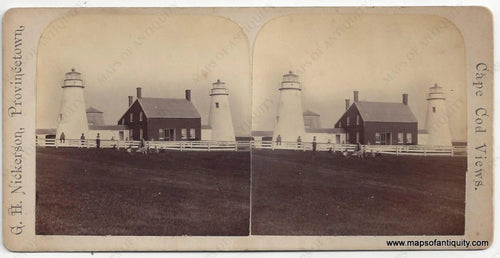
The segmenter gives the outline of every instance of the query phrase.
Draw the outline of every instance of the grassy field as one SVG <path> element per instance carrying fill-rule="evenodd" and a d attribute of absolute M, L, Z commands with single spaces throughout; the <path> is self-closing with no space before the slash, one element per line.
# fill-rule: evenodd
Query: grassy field
<path fill-rule="evenodd" d="M 52 235 L 223 235 L 249 235 L 249 214 L 250 154 L 246 152 L 227 152 L 223 153 L 207 152 L 170 152 L 146 155 L 114 151 L 109 149 L 39 148 L 37 154 L 36 188 L 37 192 L 36 213 L 36 233 Z"/>
<path fill-rule="evenodd" d="M 326 153 L 318 153 L 294 151 L 271 151 L 261 150 L 252 152 L 252 235 L 441 235 L 459 235 L 464 233 L 465 186 L 466 158 L 448 157 L 433 157 L 385 156 L 361 160 L 353 157 L 345 158 Z"/>
<path fill-rule="evenodd" d="M 63 148 L 39 148 L 37 152 L 37 177 L 36 234 L 62 235 L 249 235 L 250 157 L 249 152 L 170 152 L 145 155 L 108 150 Z M 464 226 L 466 158 L 446 157 L 407 157 L 385 156 L 367 159 L 346 158 L 324 153 L 256 150 L 252 152 L 252 235 L 434 235 L 463 234 Z"/>

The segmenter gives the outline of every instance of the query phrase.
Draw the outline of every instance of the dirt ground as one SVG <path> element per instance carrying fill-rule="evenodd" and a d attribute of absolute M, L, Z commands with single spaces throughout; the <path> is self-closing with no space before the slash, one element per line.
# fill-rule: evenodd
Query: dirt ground
<path fill-rule="evenodd" d="M 465 187 L 466 157 L 447 157 L 385 156 L 361 160 L 353 157 L 346 158 L 324 152 L 276 151 L 252 151 L 252 234 L 257 235 L 445 235 L 460 235 L 464 233 Z"/>
<path fill-rule="evenodd" d="M 224 235 L 228 236 L 249 235 L 250 156 L 249 152 L 169 152 L 146 155 L 114 151 L 110 149 L 37 148 L 36 188 L 37 192 L 36 213 L 36 233 L 44 235 L 186 235 L 213 236 Z"/>

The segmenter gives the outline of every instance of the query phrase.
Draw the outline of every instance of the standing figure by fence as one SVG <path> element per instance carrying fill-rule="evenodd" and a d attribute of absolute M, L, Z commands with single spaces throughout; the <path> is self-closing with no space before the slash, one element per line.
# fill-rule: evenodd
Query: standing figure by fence
<path fill-rule="evenodd" d="M 147 154 L 148 150 L 148 147 L 145 140 L 143 139 L 145 138 L 141 138 L 140 147 L 138 150 L 138 152 L 141 152 L 143 154 Z"/>
<path fill-rule="evenodd" d="M 357 142 L 356 150 L 355 153 L 358 158 L 363 158 L 364 156 L 364 147 L 359 143 L 361 142 Z"/>
<path fill-rule="evenodd" d="M 84 146 L 85 144 L 85 136 L 83 132 L 80 138 L 81 146 Z"/>
<path fill-rule="evenodd" d="M 60 136 L 60 143 L 65 143 L 65 135 L 63 131 Z"/>
<path fill-rule="evenodd" d="M 316 136 L 313 136 L 312 148 L 313 152 L 315 152 L 317 147 Z"/>
<path fill-rule="evenodd" d="M 281 136 L 279 133 L 276 139 L 276 145 L 280 145 L 281 147 Z"/>
<path fill-rule="evenodd" d="M 297 141 L 297 149 L 301 149 L 302 144 L 302 140 L 300 136 L 298 136 Z"/>
<path fill-rule="evenodd" d="M 101 134 L 97 133 L 96 140 L 96 146 L 99 150 L 100 146 L 100 135 Z"/>

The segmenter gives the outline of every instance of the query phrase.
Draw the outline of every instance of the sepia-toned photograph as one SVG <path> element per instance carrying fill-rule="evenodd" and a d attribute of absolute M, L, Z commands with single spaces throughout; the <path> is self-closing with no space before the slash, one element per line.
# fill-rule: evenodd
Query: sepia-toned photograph
<path fill-rule="evenodd" d="M 284 16 L 269 21 L 260 31 L 255 43 L 253 68 L 254 114 L 259 113 L 253 124 L 255 147 L 252 151 L 252 234 L 267 235 L 464 235 L 465 219 L 465 176 L 467 169 L 466 83 L 464 43 L 460 32 L 451 22 L 437 16 L 421 15 L 364 15 L 355 13 L 346 15 L 328 14 L 300 14 Z"/>
<path fill-rule="evenodd" d="M 234 46 L 224 59 L 212 64 L 227 40 L 232 39 L 239 31 L 239 27 L 231 21 L 220 17 L 205 15 L 183 16 L 164 12 L 159 15 L 106 14 L 76 15 L 56 34 L 50 34 L 59 25 L 57 20 L 47 27 L 41 37 L 37 64 L 36 179 L 36 233 L 42 235 L 171 235 L 228 236 L 249 235 L 250 128 L 239 127 L 250 119 L 250 102 L 246 97 L 250 93 L 249 48 L 244 39 Z"/>

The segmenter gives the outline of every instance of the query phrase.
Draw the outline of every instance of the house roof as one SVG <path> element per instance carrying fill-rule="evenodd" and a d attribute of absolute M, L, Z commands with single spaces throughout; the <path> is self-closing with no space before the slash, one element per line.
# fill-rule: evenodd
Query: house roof
<path fill-rule="evenodd" d="M 307 128 L 305 129 L 306 133 L 327 133 L 331 134 L 338 133 L 343 133 L 345 132 L 344 129 L 340 128 Z"/>
<path fill-rule="evenodd" d="M 103 112 L 93 107 L 90 107 L 86 109 L 86 113 L 103 113 Z"/>
<path fill-rule="evenodd" d="M 417 123 L 418 121 L 408 105 L 401 103 L 377 102 L 360 101 L 352 104 L 355 105 L 359 111 L 361 118 L 366 122 L 388 122 L 411 123 Z"/>
<path fill-rule="evenodd" d="M 88 125 L 89 129 L 92 130 L 127 130 L 128 128 L 128 126 L 124 125 Z"/>
<path fill-rule="evenodd" d="M 175 98 L 142 98 L 137 100 L 141 106 L 144 112 L 146 117 L 151 118 L 202 118 L 198 112 L 192 103 L 192 102 L 185 99 Z"/>
<path fill-rule="evenodd" d="M 303 116 L 320 116 L 320 115 L 312 111 L 308 110 L 307 109 L 304 113 L 303 111 Z"/>

